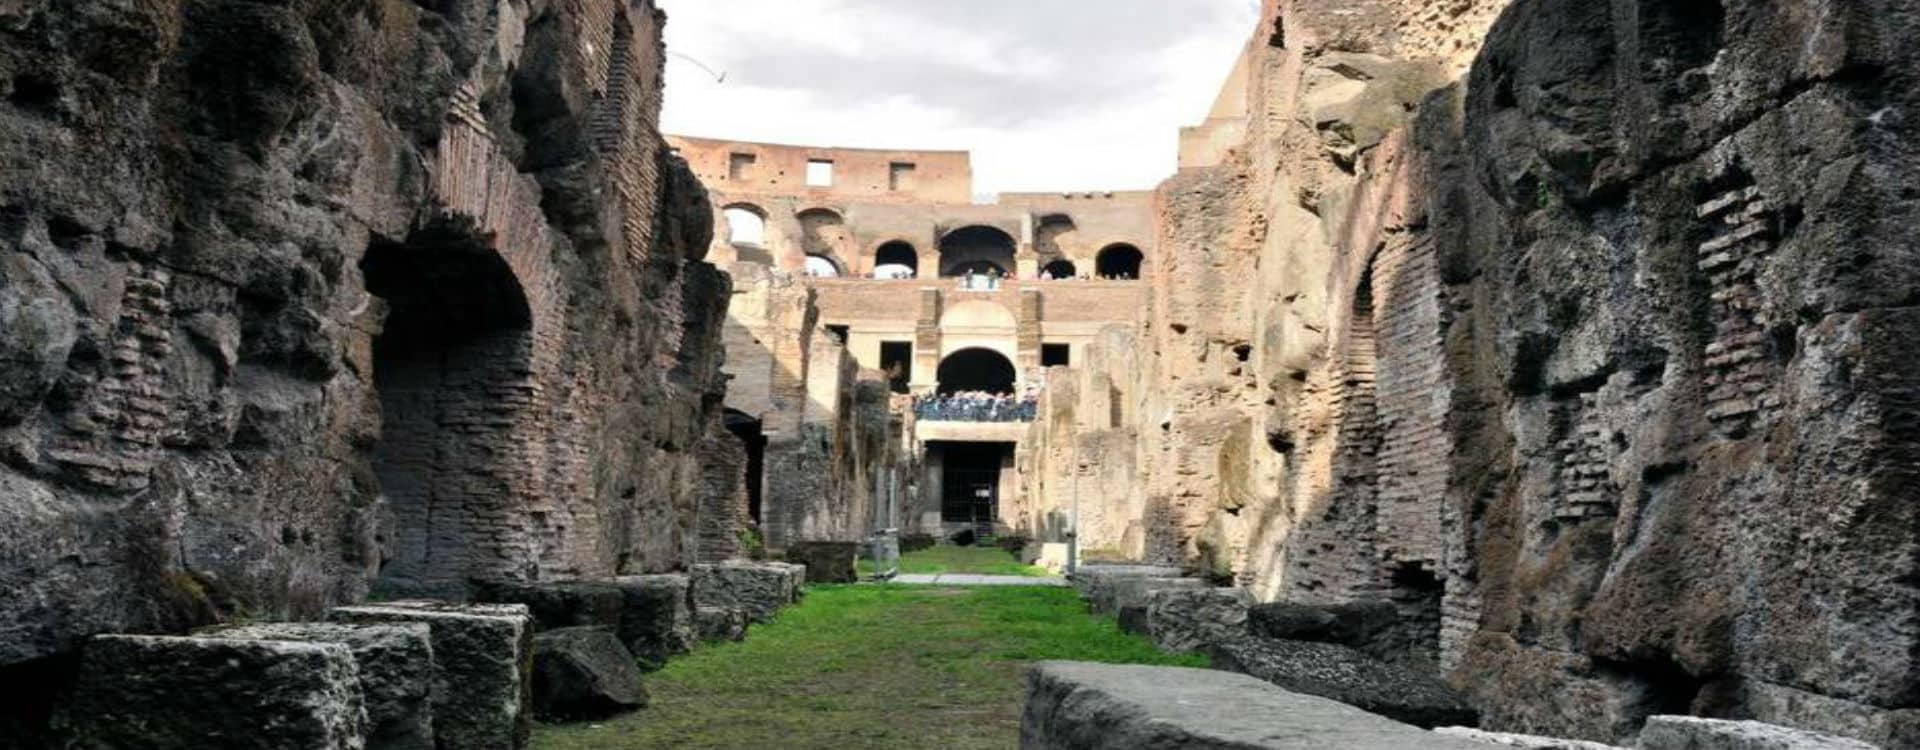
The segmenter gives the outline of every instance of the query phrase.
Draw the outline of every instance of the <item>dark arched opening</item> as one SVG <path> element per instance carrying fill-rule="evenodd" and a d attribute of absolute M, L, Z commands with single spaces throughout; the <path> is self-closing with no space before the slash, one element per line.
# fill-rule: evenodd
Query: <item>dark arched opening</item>
<path fill-rule="evenodd" d="M 895 240 L 884 244 L 876 251 L 874 277 L 883 279 L 904 278 L 912 278 L 917 275 L 919 259 L 917 250 L 910 243 Z"/>
<path fill-rule="evenodd" d="M 1044 276 L 1056 279 L 1074 278 L 1077 274 L 1077 268 L 1071 261 L 1063 260 L 1058 260 L 1047 264 L 1042 270 Z"/>
<path fill-rule="evenodd" d="M 1139 279 L 1145 255 L 1137 248 L 1127 244 L 1116 244 L 1103 249 L 1096 258 L 1097 273 L 1101 278 Z"/>
<path fill-rule="evenodd" d="M 724 414 L 724 425 L 729 432 L 741 440 L 747 452 L 744 481 L 747 490 L 749 519 L 756 528 L 762 519 L 762 507 L 765 448 L 768 442 L 764 434 L 762 421 L 736 409 L 727 409 Z"/>
<path fill-rule="evenodd" d="M 407 595 L 462 596 L 469 579 L 493 579 L 513 565 L 507 541 L 491 531 L 510 510 L 516 481 L 525 474 L 510 458 L 526 452 L 513 430 L 525 405 L 502 395 L 525 393 L 530 374 L 531 312 L 524 292 L 508 263 L 468 226 L 443 222 L 416 232 L 403 243 L 375 239 L 360 264 L 369 291 L 388 307 L 382 330 L 373 343 L 373 377 L 382 409 L 381 435 L 373 450 L 373 466 L 393 522 L 378 582 L 383 591 Z"/>
<path fill-rule="evenodd" d="M 967 391 L 982 392 L 1001 395 L 1013 394 L 1016 380 L 1016 370 L 1012 362 L 998 352 L 988 349 L 972 348 L 962 350 L 949 355 L 941 363 L 938 369 L 938 388 L 941 395 Z"/>
<path fill-rule="evenodd" d="M 976 225 L 962 228 L 949 233 L 940 242 L 941 275 L 948 277 L 962 276 L 974 273 L 995 273 L 1003 275 L 1015 267 L 1016 244 L 1012 236 L 996 228 Z"/>

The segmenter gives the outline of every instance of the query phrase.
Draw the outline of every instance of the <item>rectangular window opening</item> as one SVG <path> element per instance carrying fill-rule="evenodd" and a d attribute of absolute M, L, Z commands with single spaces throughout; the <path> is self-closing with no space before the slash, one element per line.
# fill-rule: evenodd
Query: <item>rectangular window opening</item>
<path fill-rule="evenodd" d="M 1064 367 L 1071 366 L 1071 346 L 1067 344 L 1042 344 L 1042 367 Z"/>
<path fill-rule="evenodd" d="M 913 343 L 908 341 L 887 341 L 880 344 L 880 368 L 887 373 L 891 389 L 894 393 L 909 394 L 913 352 Z"/>
<path fill-rule="evenodd" d="M 834 162 L 830 160 L 818 159 L 811 159 L 807 162 L 806 177 L 806 185 L 810 187 L 831 187 L 834 183 Z"/>
<path fill-rule="evenodd" d="M 850 335 L 850 326 L 846 325 L 827 325 L 825 328 L 834 341 L 844 346 L 848 343 Z"/>
<path fill-rule="evenodd" d="M 732 153 L 729 158 L 729 165 L 728 180 L 733 181 L 744 181 L 751 177 L 758 159 L 754 154 L 744 153 Z"/>
<path fill-rule="evenodd" d="M 912 163 L 895 162 L 890 164 L 889 173 L 889 190 L 894 191 L 906 191 L 915 189 L 915 175 L 916 165 Z"/>

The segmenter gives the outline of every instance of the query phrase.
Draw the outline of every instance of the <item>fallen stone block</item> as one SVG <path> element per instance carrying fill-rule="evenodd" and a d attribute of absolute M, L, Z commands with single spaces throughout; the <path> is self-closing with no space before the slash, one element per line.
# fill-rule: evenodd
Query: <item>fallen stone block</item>
<path fill-rule="evenodd" d="M 1072 581 L 1083 598 L 1092 598 L 1094 590 L 1107 581 L 1118 578 L 1135 577 L 1168 578 L 1183 576 L 1183 571 L 1178 568 L 1162 566 L 1132 565 L 1102 563 L 1082 564 L 1072 575 Z"/>
<path fill-rule="evenodd" d="M 1117 614 L 1123 607 L 1146 607 L 1148 595 L 1156 591 L 1180 589 L 1190 590 L 1207 588 L 1209 584 L 1199 579 L 1187 578 L 1137 577 L 1120 577 L 1102 583 L 1096 590 L 1092 605 L 1094 611 L 1105 614 Z"/>
<path fill-rule="evenodd" d="M 701 641 L 712 643 L 741 641 L 745 639 L 750 623 L 750 618 L 744 610 L 730 607 L 699 607 L 694 610 L 694 618 L 697 634 Z"/>
<path fill-rule="evenodd" d="M 533 620 L 525 604 L 457 605 L 428 601 L 405 601 L 335 608 L 330 614 L 332 621 L 354 623 L 423 623 L 429 626 L 435 661 L 434 719 L 436 743 L 447 750 L 523 748 L 531 730 L 530 696 Z"/>
<path fill-rule="evenodd" d="M 787 562 L 805 565 L 805 583 L 828 584 L 855 583 L 858 579 L 856 567 L 860 544 L 852 542 L 797 542 L 786 547 Z"/>
<path fill-rule="evenodd" d="M 1348 647 L 1336 644 L 1268 639 L 1248 636 L 1215 642 L 1210 649 L 1214 668 L 1247 674 L 1292 691 L 1331 699 L 1427 729 L 1442 726 L 1477 726 L 1479 713 L 1456 691 L 1437 678 L 1391 665 Z"/>
<path fill-rule="evenodd" d="M 1245 636 L 1248 607 L 1253 601 L 1249 592 L 1239 588 L 1203 588 L 1194 590 L 1166 589 L 1152 591 L 1146 596 L 1145 615 L 1147 633 L 1162 650 L 1178 653 L 1203 650 L 1213 643 Z"/>
<path fill-rule="evenodd" d="M 431 750 L 435 747 L 433 724 L 434 663 L 429 625 L 419 623 L 364 625 L 334 623 L 275 623 L 217 628 L 203 633 L 205 637 L 247 640 L 335 643 L 347 646 L 357 665 L 357 673 L 368 717 L 367 750 Z"/>
<path fill-rule="evenodd" d="M 611 581 L 564 581 L 531 583 L 519 582 L 489 581 L 476 583 L 473 587 L 474 601 L 484 603 L 526 605 L 539 630 L 589 626 L 617 627 L 624 609 L 624 595 L 620 587 Z"/>
<path fill-rule="evenodd" d="M 619 620 L 618 637 L 634 656 L 642 669 L 648 671 L 660 669 L 673 657 L 689 652 L 697 641 L 693 613 L 690 602 L 690 578 L 677 574 L 621 577 L 614 582 L 623 593 L 623 607 Z"/>
<path fill-rule="evenodd" d="M 536 717 L 555 720 L 587 720 L 604 718 L 644 707 L 648 701 L 641 674 L 634 658 L 611 629 L 603 627 L 576 627 L 546 631 L 535 636 L 532 704 Z"/>
<path fill-rule="evenodd" d="M 1214 670 L 1044 661 L 1029 671 L 1020 746 L 1024 750 L 1292 750 L 1487 750 L 1492 746 L 1435 734 L 1326 699 L 1289 692 L 1247 676 Z"/>
<path fill-rule="evenodd" d="M 1502 748 L 1518 748 L 1522 750 L 1630 750 L 1621 747 L 1600 743 L 1539 736 L 1489 732 L 1467 727 L 1445 727 L 1433 730 L 1438 734 L 1476 741 Z"/>
<path fill-rule="evenodd" d="M 72 732 L 67 746 L 92 750 L 142 750 L 180 748 L 203 750 L 359 750 L 365 746 L 367 715 L 355 662 L 349 647 L 336 643 L 238 640 L 222 638 L 103 635 L 89 640 L 83 650 L 79 680 L 66 716 Z"/>
<path fill-rule="evenodd" d="M 808 580 L 808 572 L 806 564 L 791 562 L 770 562 L 765 564 L 774 568 L 784 570 L 787 576 L 789 603 L 797 603 L 804 598 L 806 584 Z"/>
<path fill-rule="evenodd" d="M 696 610 L 704 608 L 738 609 L 746 612 L 750 620 L 761 623 L 771 621 L 779 611 L 797 600 L 800 583 L 804 581 L 805 567 L 768 563 L 723 563 L 694 566 L 691 578 L 691 599 Z"/>
<path fill-rule="evenodd" d="M 1638 744 L 1640 750 L 1879 750 L 1875 745 L 1849 738 L 1752 721 L 1731 721 L 1682 716 L 1654 716 L 1648 720 L 1639 737 Z"/>
<path fill-rule="evenodd" d="M 1250 609 L 1248 619 L 1249 634 L 1273 639 L 1335 643 L 1351 647 L 1387 661 L 1394 661 L 1406 653 L 1408 644 L 1401 642 L 1398 627 L 1398 611 L 1393 603 L 1384 601 L 1361 601 L 1334 605 L 1321 606 L 1282 602 L 1259 604 Z"/>

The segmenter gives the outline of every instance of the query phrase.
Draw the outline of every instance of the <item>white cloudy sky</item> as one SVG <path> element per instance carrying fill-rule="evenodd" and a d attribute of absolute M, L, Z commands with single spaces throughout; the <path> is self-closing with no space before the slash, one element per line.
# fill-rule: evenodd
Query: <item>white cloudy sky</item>
<path fill-rule="evenodd" d="M 664 128 L 671 133 L 732 139 L 827 146 L 972 150 L 976 192 L 1147 189 L 1174 171 L 1178 128 L 1200 122 L 1258 18 L 1258 0 L 660 0 L 669 17 L 667 35 L 670 52 Z M 726 74 L 723 84 L 702 69 L 702 65 Z"/>

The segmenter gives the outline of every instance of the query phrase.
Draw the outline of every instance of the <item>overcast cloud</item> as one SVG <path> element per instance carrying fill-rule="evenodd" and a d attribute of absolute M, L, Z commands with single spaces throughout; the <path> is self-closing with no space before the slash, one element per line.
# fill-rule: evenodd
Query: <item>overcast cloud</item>
<path fill-rule="evenodd" d="M 669 15 L 667 34 L 670 52 L 664 128 L 671 133 L 743 140 L 848 147 L 972 150 L 976 192 L 1146 189 L 1174 172 L 1178 129 L 1201 121 L 1257 19 L 1258 0 L 660 0 Z M 701 66 L 727 74 L 721 84 Z"/>

